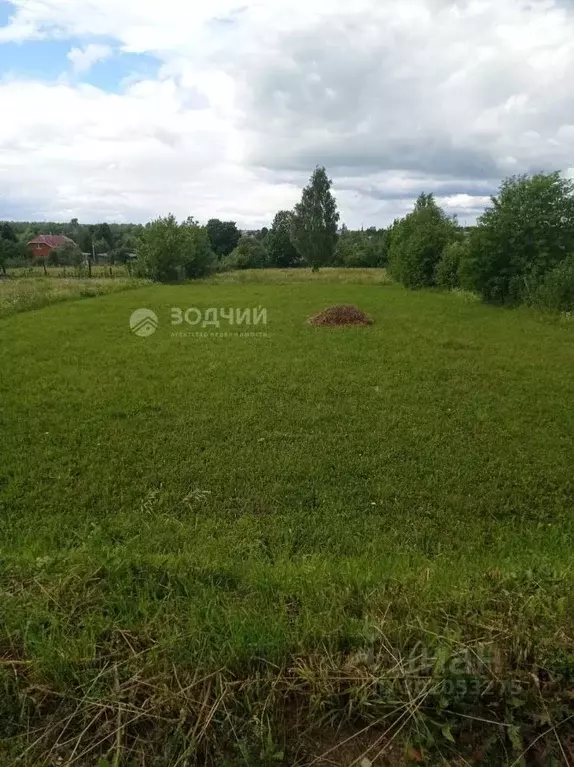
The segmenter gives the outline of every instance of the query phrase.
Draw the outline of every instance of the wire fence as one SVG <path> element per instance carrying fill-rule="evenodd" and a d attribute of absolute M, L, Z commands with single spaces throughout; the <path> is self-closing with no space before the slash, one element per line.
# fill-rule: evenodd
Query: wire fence
<path fill-rule="evenodd" d="M 7 267 L 5 276 L 9 278 L 43 278 L 48 277 L 56 279 L 60 278 L 67 279 L 79 278 L 83 279 L 90 278 L 107 278 L 112 279 L 116 278 L 129 277 L 133 275 L 133 266 L 129 264 L 105 265 L 92 265 L 89 267 L 85 265 L 77 266 L 47 266 L 42 264 L 19 267 Z"/>

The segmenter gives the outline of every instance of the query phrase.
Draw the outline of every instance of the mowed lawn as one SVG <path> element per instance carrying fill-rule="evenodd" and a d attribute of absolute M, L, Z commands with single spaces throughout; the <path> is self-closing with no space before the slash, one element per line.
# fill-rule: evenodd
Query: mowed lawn
<path fill-rule="evenodd" d="M 187 689 L 186 681 L 226 669 L 236 683 L 268 668 L 319 667 L 326 658 L 336 667 L 361 649 L 371 653 L 371 663 L 392 666 L 416 644 L 490 647 L 497 659 L 494 677 L 515 676 L 542 667 L 560 690 L 574 679 L 573 631 L 574 627 L 574 323 L 544 320 L 527 312 L 488 307 L 457 294 L 407 291 L 397 285 L 308 282 L 277 284 L 271 281 L 148 287 L 23 313 L 0 320 L 0 600 L 0 675 L 4 681 L 2 736 L 10 755 L 35 741 L 32 731 L 72 700 L 109 696 L 135 680 Z M 177 331 L 215 333 L 215 328 L 170 327 L 170 308 L 267 308 L 268 326 L 241 330 L 268 333 L 267 337 L 172 336 Z M 128 722 L 104 732 L 103 747 L 88 739 L 102 723 L 91 710 L 84 714 L 87 729 L 62 736 L 57 746 L 81 756 L 86 738 L 97 754 L 116 743 L 118 728 L 135 749 L 147 736 Z M 372 328 L 312 328 L 306 318 L 335 304 L 354 304 L 374 318 Z M 129 332 L 130 313 L 145 306 L 158 314 L 160 329 L 147 339 Z M 193 733 L 195 748 L 211 727 L 227 725 L 215 716 Z M 353 703 L 362 722 L 373 700 Z M 153 763 L 175 765 L 173 754 Z M 219 332 L 238 333 L 224 321 Z"/>

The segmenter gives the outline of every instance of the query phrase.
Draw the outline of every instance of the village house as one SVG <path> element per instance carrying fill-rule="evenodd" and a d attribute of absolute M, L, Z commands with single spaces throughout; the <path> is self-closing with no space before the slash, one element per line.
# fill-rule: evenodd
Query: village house
<path fill-rule="evenodd" d="M 40 234 L 26 244 L 31 250 L 33 258 L 47 258 L 53 249 L 68 244 L 75 245 L 74 241 L 63 235 L 46 235 Z"/>

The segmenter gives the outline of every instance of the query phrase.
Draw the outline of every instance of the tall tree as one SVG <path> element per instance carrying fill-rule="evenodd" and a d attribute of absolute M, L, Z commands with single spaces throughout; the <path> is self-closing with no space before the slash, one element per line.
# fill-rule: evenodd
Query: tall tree
<path fill-rule="evenodd" d="M 311 177 L 309 184 L 303 189 L 301 201 L 296 205 L 292 216 L 290 233 L 292 242 L 303 259 L 311 266 L 313 271 L 318 271 L 321 266 L 325 266 L 333 262 L 337 239 L 337 233 L 339 217 L 336 201 L 331 192 L 332 181 L 328 178 L 325 167 L 317 166 Z"/>
<path fill-rule="evenodd" d="M 269 253 L 269 262 L 271 266 L 282 268 L 287 268 L 296 266 L 300 261 L 299 253 L 293 244 L 290 235 L 293 212 L 286 210 L 281 210 L 275 215 L 271 229 L 268 234 L 267 239 L 267 245 Z"/>
<path fill-rule="evenodd" d="M 213 252 L 220 258 L 229 255 L 237 246 L 241 237 L 241 233 L 238 229 L 236 223 L 232 221 L 222 221 L 218 219 L 210 219 L 207 223 L 206 228 L 210 241 Z"/>
<path fill-rule="evenodd" d="M 436 269 L 445 247 L 461 236 L 456 221 L 448 216 L 437 204 L 432 195 L 422 194 L 415 203 L 414 210 L 402 220 L 393 222 L 390 232 L 389 261 L 391 273 L 394 279 L 410 288 L 418 288 L 435 284 Z"/>

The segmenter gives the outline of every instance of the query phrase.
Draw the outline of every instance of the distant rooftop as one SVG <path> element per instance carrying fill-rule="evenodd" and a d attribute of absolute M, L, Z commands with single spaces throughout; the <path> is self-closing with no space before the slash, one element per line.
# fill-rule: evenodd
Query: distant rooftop
<path fill-rule="evenodd" d="M 74 243 L 71 239 L 63 235 L 46 235 L 40 234 L 33 239 L 28 242 L 28 245 L 41 244 L 47 245 L 51 247 L 58 247 L 63 245 L 67 243 Z"/>

